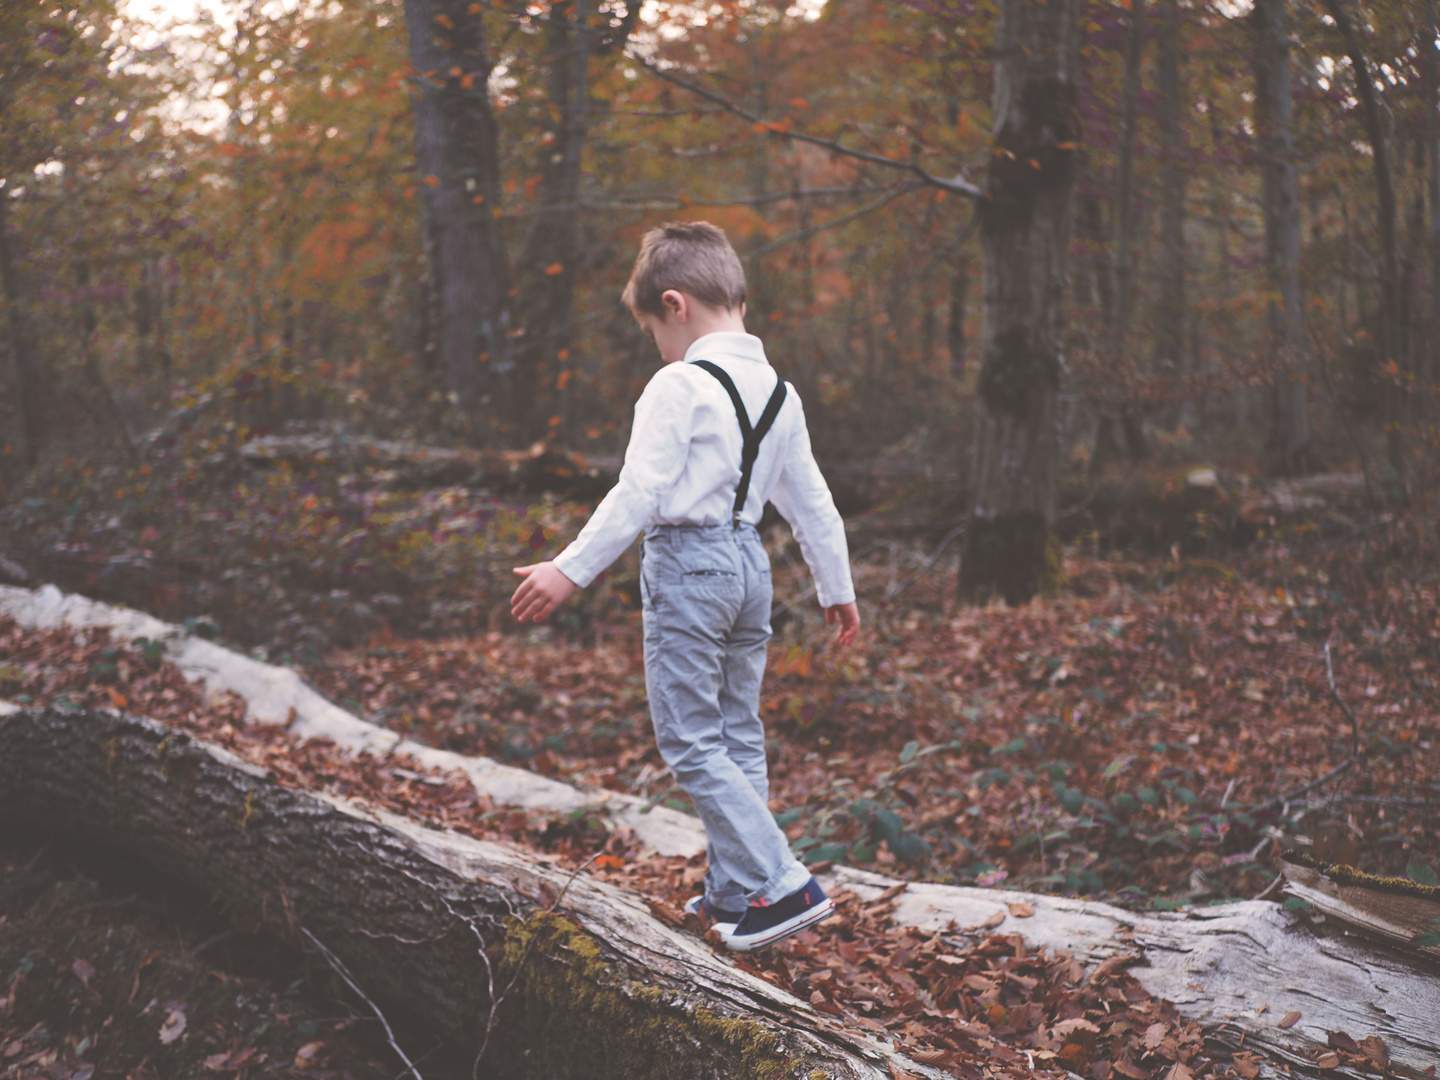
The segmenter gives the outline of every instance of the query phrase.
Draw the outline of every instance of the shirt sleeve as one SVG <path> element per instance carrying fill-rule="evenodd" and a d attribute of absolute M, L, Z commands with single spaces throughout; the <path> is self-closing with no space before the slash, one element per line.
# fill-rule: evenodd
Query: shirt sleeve
<path fill-rule="evenodd" d="M 631 436 L 617 483 L 606 495 L 578 536 L 554 561 L 557 568 L 578 586 L 586 587 L 625 551 L 655 514 L 663 494 L 677 483 L 686 466 L 694 425 L 694 415 L 699 402 L 693 385 L 675 365 L 668 365 L 652 378 L 636 404 Z"/>
<path fill-rule="evenodd" d="M 796 407 L 800 414 L 798 426 L 793 430 L 780 476 L 769 500 L 790 525 L 816 583 L 818 601 L 823 608 L 848 603 L 855 599 L 844 526 L 827 484 L 814 458 L 799 396 L 794 394 Z"/>

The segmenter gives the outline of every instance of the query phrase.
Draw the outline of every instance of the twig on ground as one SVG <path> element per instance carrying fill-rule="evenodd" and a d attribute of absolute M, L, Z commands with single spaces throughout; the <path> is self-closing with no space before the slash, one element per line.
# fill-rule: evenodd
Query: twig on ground
<path fill-rule="evenodd" d="M 1331 697 L 1349 720 L 1352 728 L 1352 757 L 1358 757 L 1360 753 L 1360 741 L 1359 722 L 1355 713 L 1339 695 L 1334 676 L 1331 655 L 1331 644 L 1327 641 L 1324 648 L 1324 653 Z"/>
<path fill-rule="evenodd" d="M 1300 796 L 1320 787 L 1341 775 L 1356 763 L 1360 758 L 1352 755 L 1339 765 L 1322 776 L 1291 791 L 1275 797 L 1253 808 L 1254 811 L 1265 811 L 1280 808 L 1292 802 Z"/>
<path fill-rule="evenodd" d="M 1253 900 L 1260 900 L 1265 898 L 1279 886 L 1283 882 L 1284 878 L 1282 874 L 1277 873 L 1273 880 L 1260 892 L 1251 898 Z"/>
<path fill-rule="evenodd" d="M 1351 723 L 1352 735 L 1352 752 L 1346 760 L 1322 776 L 1284 794 L 1275 797 L 1253 808 L 1257 811 L 1266 811 L 1286 806 L 1298 798 L 1333 780 L 1345 772 L 1364 757 L 1360 750 L 1359 722 L 1356 715 L 1340 696 L 1334 679 L 1330 645 L 1327 641 L 1324 651 L 1331 696 Z"/>
<path fill-rule="evenodd" d="M 406 1066 L 406 1070 L 418 1080 L 424 1080 L 416 1066 L 398 1044 L 393 1030 L 384 1014 L 378 1006 L 360 987 L 341 960 L 308 929 L 302 926 L 301 931 L 316 947 L 329 964 L 354 992 L 371 1008 L 383 1027 L 388 1042 Z"/>
<path fill-rule="evenodd" d="M 887 604 L 897 598 L 928 573 L 936 564 L 941 556 L 952 541 L 963 533 L 966 527 L 963 522 L 950 530 L 942 539 L 939 544 L 919 570 L 903 583 L 887 591 L 882 600 L 882 604 Z"/>

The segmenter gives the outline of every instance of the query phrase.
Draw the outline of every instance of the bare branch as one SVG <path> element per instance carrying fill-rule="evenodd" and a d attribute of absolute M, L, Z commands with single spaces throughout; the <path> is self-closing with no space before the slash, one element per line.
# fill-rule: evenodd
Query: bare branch
<path fill-rule="evenodd" d="M 405 1053 L 396 1040 L 394 1032 L 384 1014 L 374 1002 L 359 986 L 342 961 L 308 929 L 302 926 L 301 931 L 316 947 L 329 964 L 351 989 L 355 993 L 369 1006 L 382 1025 L 388 1042 L 405 1065 L 408 1072 L 418 1080 L 424 1080 L 416 1066 Z"/>
<path fill-rule="evenodd" d="M 1359 722 L 1357 716 L 1344 700 L 1339 695 L 1334 676 L 1331 655 L 1331 644 L 1327 641 L 1324 649 L 1324 653 L 1329 684 L 1332 698 L 1350 721 L 1352 730 L 1352 757 L 1358 757 L 1360 752 L 1360 741 Z"/>
<path fill-rule="evenodd" d="M 642 66 L 654 76 L 678 86 L 719 106 L 725 111 L 765 128 L 773 135 L 822 147 L 836 153 L 869 163 L 912 173 L 924 184 L 979 200 L 989 198 L 983 189 L 960 176 L 950 179 L 938 177 L 916 162 L 905 161 L 847 146 L 838 141 L 787 128 L 764 119 L 719 94 L 663 68 L 650 59 L 627 49 L 623 55 Z"/>
<path fill-rule="evenodd" d="M 660 66 L 653 59 L 639 54 L 628 43 L 620 54 L 640 66 L 656 77 L 680 87 L 719 107 L 716 111 L 727 112 L 762 128 L 772 135 L 825 148 L 832 152 L 872 164 L 907 172 L 917 177 L 922 183 L 977 200 L 989 199 L 985 191 L 960 175 L 949 179 L 936 176 L 917 162 L 905 161 L 847 146 L 835 140 L 797 131 L 764 119 L 723 96 Z M 521 17 L 505 11 L 492 2 L 488 6 L 510 19 L 522 18 L 541 23 L 556 21 L 547 16 L 527 13 Z M 565 22 L 567 29 L 598 35 L 612 45 L 616 38 L 596 29 Z"/>
<path fill-rule="evenodd" d="M 785 235 L 743 254 L 743 259 L 753 259 L 793 241 L 805 239 L 818 233 L 850 222 L 867 215 L 881 208 L 899 196 L 923 186 L 922 181 L 911 181 L 887 189 L 887 193 L 880 198 L 853 212 Z"/>

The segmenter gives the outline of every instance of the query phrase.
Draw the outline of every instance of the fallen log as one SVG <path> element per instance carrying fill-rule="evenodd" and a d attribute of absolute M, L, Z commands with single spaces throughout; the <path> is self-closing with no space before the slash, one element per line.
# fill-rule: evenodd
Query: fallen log
<path fill-rule="evenodd" d="M 376 486 L 397 490 L 450 486 L 465 486 L 509 493 L 557 492 L 577 497 L 597 497 L 610 488 L 618 475 L 619 462 L 609 459 L 589 459 L 577 453 L 558 450 L 543 440 L 524 450 L 482 450 L 431 446 L 413 442 L 322 434 L 262 436 L 248 441 L 239 450 L 241 461 L 256 468 L 292 467 L 305 468 L 333 464 L 350 472 L 367 474 Z"/>
<path fill-rule="evenodd" d="M 911 883 L 900 896 L 893 917 L 897 924 L 941 932 L 952 926 L 1021 935 L 1029 947 L 1070 950 L 1084 964 L 1124 966 L 1150 994 L 1172 1001 L 1181 1015 L 1221 1038 L 1265 1053 L 1278 1061 L 1313 1069 L 1317 1050 L 1328 1046 L 1331 1032 L 1345 1032 L 1356 1040 L 1375 1034 L 1385 1042 L 1390 1060 L 1421 1071 L 1440 1064 L 1440 974 L 1414 953 L 1392 951 L 1340 932 L 1321 933 L 1299 914 L 1267 901 L 1247 901 L 1166 913 L 1135 913 L 1097 902 L 1019 892 Z M 828 889 L 849 888 L 867 900 L 896 885 L 892 879 L 846 867 L 837 867 L 825 881 Z"/>
<path fill-rule="evenodd" d="M 898 1071 L 918 1076 L 943 1076 L 858 1031 L 852 1031 L 770 984 L 737 969 L 698 939 L 662 925 L 636 897 L 533 854 L 427 828 L 356 803 L 281 786 L 267 772 L 223 750 L 145 719 L 106 711 L 26 709 L 0 703 L 0 826 L 71 833 L 130 852 L 171 876 L 219 895 L 239 918 L 324 943 L 382 1009 L 408 1013 L 475 1052 L 485 1048 L 476 1075 L 559 1078 L 819 1076 L 887 1080 Z"/>
<path fill-rule="evenodd" d="M 1333 1030 L 1384 1038 L 1392 1060 L 1422 1071 L 1440 1059 L 1440 979 L 1423 958 L 1316 929 L 1298 914 L 1265 900 L 1165 913 L 1136 913 L 1101 903 L 1020 892 L 910 882 L 892 915 L 896 924 L 932 930 L 981 926 L 1021 935 L 1030 946 L 1070 950 L 1082 961 L 1096 965 L 1129 957 L 1128 970 L 1149 993 L 1173 1001 L 1182 1016 L 1286 1062 L 1309 1067 Z M 530 772 L 421 745 L 345 712 L 308 687 L 294 672 L 242 656 L 145 615 L 45 588 L 34 591 L 0 587 L 0 610 L 28 626 L 105 626 L 118 636 L 166 641 L 167 657 L 190 677 L 243 696 L 255 718 L 283 724 L 300 737 L 328 737 L 356 752 L 403 753 L 432 768 L 464 770 L 478 792 L 500 803 L 559 811 L 596 806 L 660 853 L 689 856 L 704 850 L 703 832 L 697 819 L 660 806 L 646 811 L 640 799 L 613 792 L 585 792 Z M 850 888 L 865 900 L 905 883 L 843 866 L 820 878 L 828 889 Z M 1291 1027 L 1278 1024 L 1294 1011 L 1301 1016 Z M 1011 904 L 1035 913 L 1024 918 L 1011 913 Z"/>

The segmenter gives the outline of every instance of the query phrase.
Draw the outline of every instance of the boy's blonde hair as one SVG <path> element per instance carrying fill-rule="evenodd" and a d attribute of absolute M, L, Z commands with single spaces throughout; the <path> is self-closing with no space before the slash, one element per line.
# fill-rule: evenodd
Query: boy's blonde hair
<path fill-rule="evenodd" d="M 648 313 L 664 319 L 668 313 L 660 298 L 666 290 L 679 290 L 712 307 L 727 309 L 737 309 L 745 300 L 745 277 L 740 261 L 722 229 L 706 221 L 668 222 L 650 230 L 643 236 L 634 269 L 622 295 L 622 301 L 634 314 Z"/>

